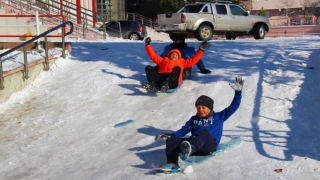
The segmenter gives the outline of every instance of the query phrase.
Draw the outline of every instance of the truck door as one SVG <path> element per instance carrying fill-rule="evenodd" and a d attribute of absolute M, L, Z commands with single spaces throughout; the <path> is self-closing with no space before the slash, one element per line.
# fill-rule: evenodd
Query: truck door
<path fill-rule="evenodd" d="M 229 5 L 231 14 L 230 26 L 230 30 L 233 31 L 248 31 L 251 29 L 252 25 L 251 26 L 252 20 L 249 16 L 248 12 L 243 9 L 240 7 L 236 5 Z"/>
<path fill-rule="evenodd" d="M 214 28 L 215 32 L 217 30 L 221 30 L 228 31 L 230 28 L 230 17 L 227 13 L 227 10 L 226 5 L 215 4 L 216 12 L 215 18 L 216 22 Z"/>

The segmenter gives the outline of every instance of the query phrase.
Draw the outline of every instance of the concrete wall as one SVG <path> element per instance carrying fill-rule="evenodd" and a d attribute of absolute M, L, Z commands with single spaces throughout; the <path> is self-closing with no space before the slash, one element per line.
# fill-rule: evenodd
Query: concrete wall
<path fill-rule="evenodd" d="M 285 2 L 284 4 L 282 0 L 252 0 L 252 4 L 253 10 L 260 10 L 263 6 L 265 10 L 276 9 L 279 11 L 279 9 L 286 8 Z M 287 8 L 302 8 L 302 6 L 299 0 L 292 0 L 293 5 Z M 287 1 L 290 2 L 292 1 Z"/>
<path fill-rule="evenodd" d="M 43 20 L 39 19 L 39 31 L 37 34 L 36 24 L 37 24 L 35 19 L 37 18 L 33 17 L 23 17 L 19 16 L 20 11 L 12 10 L 12 7 L 7 6 L 9 7 L 0 8 L 0 14 L 3 15 L 14 15 L 18 17 L 0 17 L 0 35 L 10 35 L 21 36 L 19 37 L 0 37 L 0 41 L 14 42 L 18 42 L 25 41 L 25 37 L 24 37 L 27 32 L 29 32 L 33 35 L 37 35 L 42 33 L 56 26 L 58 24 L 51 24 L 47 20 L 45 25 L 42 21 Z M 57 42 L 61 41 L 61 37 L 48 37 L 48 41 Z M 62 27 L 61 30 L 57 30 L 47 35 L 50 35 L 61 36 Z M 4 3 L 2 3 L 3 6 L 7 5 Z M 43 40 L 45 38 L 43 38 L 39 40 Z"/>
<path fill-rule="evenodd" d="M 25 39 L 24 35 L 28 32 L 29 32 L 33 35 L 37 35 L 42 33 L 52 28 L 54 26 L 47 24 L 49 25 L 43 25 L 42 22 L 39 22 L 39 32 L 37 33 L 36 25 L 36 21 L 34 20 L 30 20 L 30 18 L 16 17 L 0 17 L 0 25 L 1 23 L 0 30 L 0 34 L 3 35 L 17 35 L 22 37 L 0 37 L 0 41 L 17 42 L 21 41 L 25 41 Z M 48 41 L 52 41 L 53 42 L 57 41 L 61 41 L 61 38 L 57 37 L 48 37 Z M 53 32 L 48 35 L 61 35 L 59 30 L 57 30 Z M 43 41 L 44 38 L 39 39 Z"/>
<path fill-rule="evenodd" d="M 247 1 L 243 1 L 243 4 L 246 9 L 251 11 L 251 14 L 258 14 L 260 11 L 262 7 L 268 12 L 269 16 L 269 17 L 274 16 L 284 16 L 287 14 L 288 16 L 299 15 L 304 15 L 305 10 L 308 12 L 312 12 L 312 8 L 308 7 L 304 8 L 305 5 L 304 5 L 302 0 L 249 0 Z M 292 1 L 292 5 L 286 6 L 286 4 L 290 4 Z M 289 3 L 284 3 L 285 1 Z"/>
<path fill-rule="evenodd" d="M 29 78 L 27 79 L 24 78 L 24 70 L 23 72 L 24 67 L 21 67 L 11 71 L 7 72 L 4 73 L 4 89 L 0 91 L 0 103 L 2 103 L 6 101 L 14 92 L 21 90 L 24 88 L 36 78 L 40 73 L 40 72 L 44 70 L 44 59 L 41 59 L 28 65 L 28 74 Z M 49 67 L 58 59 L 56 58 L 51 57 L 51 59 L 49 62 Z"/>

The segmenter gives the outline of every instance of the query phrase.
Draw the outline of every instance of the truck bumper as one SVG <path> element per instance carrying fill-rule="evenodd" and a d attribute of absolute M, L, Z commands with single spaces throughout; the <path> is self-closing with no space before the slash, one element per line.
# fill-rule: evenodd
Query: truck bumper
<path fill-rule="evenodd" d="M 183 31 L 183 32 L 187 31 L 186 25 L 184 24 L 174 24 L 172 25 L 158 25 L 154 26 L 154 29 L 159 32 L 175 32 L 179 31 L 179 32 Z"/>

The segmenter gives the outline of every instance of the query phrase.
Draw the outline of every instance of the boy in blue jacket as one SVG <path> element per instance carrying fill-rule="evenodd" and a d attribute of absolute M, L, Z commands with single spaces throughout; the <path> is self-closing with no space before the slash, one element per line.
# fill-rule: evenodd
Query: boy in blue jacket
<path fill-rule="evenodd" d="M 160 168 L 164 171 L 173 171 L 177 172 L 181 170 L 178 164 L 178 160 L 179 156 L 182 160 L 188 159 L 190 155 L 209 155 L 216 151 L 216 149 L 220 142 L 222 134 L 223 128 L 223 123 L 237 110 L 240 105 L 241 101 L 241 94 L 244 81 L 241 77 L 235 77 L 235 84 L 229 84 L 235 90 L 235 94 L 233 99 L 231 105 L 220 112 L 213 112 L 213 105 L 214 101 L 210 97 L 203 95 L 199 97 L 195 103 L 197 114 L 191 117 L 181 129 L 171 134 L 163 133 L 165 134 L 159 134 L 156 138 L 157 142 L 158 141 L 166 140 L 166 148 L 167 164 L 166 164 Z M 187 133 L 191 132 L 191 136 L 188 138 L 183 138 Z"/>
<path fill-rule="evenodd" d="M 192 57 L 196 52 L 195 48 L 187 45 L 185 42 L 186 36 L 181 34 L 182 35 L 176 34 L 178 35 L 170 34 L 170 36 L 173 41 L 174 42 L 169 45 L 165 46 L 164 51 L 159 55 L 162 57 L 166 57 L 169 51 L 173 50 L 171 49 L 176 49 L 180 50 L 181 54 L 184 59 L 188 59 Z M 203 62 L 201 58 L 196 65 L 202 74 L 206 74 L 211 73 L 211 71 L 205 68 L 205 67 Z M 183 79 L 190 79 L 191 73 L 191 69 L 193 68 L 185 68 L 183 71 Z"/>

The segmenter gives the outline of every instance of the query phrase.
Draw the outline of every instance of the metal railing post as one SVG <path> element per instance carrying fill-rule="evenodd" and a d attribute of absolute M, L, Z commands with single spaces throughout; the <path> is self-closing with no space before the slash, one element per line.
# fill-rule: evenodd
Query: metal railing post
<path fill-rule="evenodd" d="M 104 41 L 106 38 L 106 23 L 107 22 L 103 21 L 103 35 Z"/>
<path fill-rule="evenodd" d="M 4 88 L 3 81 L 4 83 L 3 71 L 2 67 L 2 63 L 1 58 L 9 54 L 18 49 L 23 47 L 24 49 L 24 74 L 23 78 L 28 79 L 28 72 L 27 55 L 25 46 L 30 43 L 33 42 L 38 39 L 45 36 L 50 33 L 60 28 L 62 28 L 66 26 L 68 24 L 70 24 L 70 30 L 66 34 L 64 30 L 62 30 L 62 49 L 63 47 L 62 55 L 65 59 L 65 35 L 70 35 L 73 31 L 73 24 L 71 21 L 67 21 L 49 30 L 17 46 L 5 52 L 0 54 L 0 89 L 3 90 Z M 48 47 L 48 45 L 45 46 Z M 49 65 L 46 66 L 49 67 Z M 47 58 L 48 60 L 48 55 Z"/>
<path fill-rule="evenodd" d="M 3 74 L 2 61 L 0 57 L 0 89 L 3 90 L 4 88 L 4 81 Z"/>
<path fill-rule="evenodd" d="M 22 6 L 22 2 L 21 1 L 23 0 L 20 0 L 20 14 L 23 14 Z"/>
<path fill-rule="evenodd" d="M 83 25 L 83 29 L 82 27 L 83 31 L 83 39 L 86 39 L 86 32 L 85 25 L 85 21 L 82 21 Z"/>
<path fill-rule="evenodd" d="M 29 78 L 28 73 L 28 68 L 27 55 L 26 48 L 24 45 L 23 49 L 24 53 L 24 79 L 28 79 Z"/>
<path fill-rule="evenodd" d="M 29 10 L 31 11 L 32 10 L 31 7 L 31 1 L 29 1 Z"/>
<path fill-rule="evenodd" d="M 44 37 L 45 41 L 45 65 L 44 70 L 47 71 L 49 70 L 49 62 L 48 49 L 48 45 L 47 36 Z"/>
<path fill-rule="evenodd" d="M 62 32 L 62 57 L 65 58 L 66 57 L 65 52 L 65 33 L 63 29 Z M 62 28 L 63 28 L 63 27 L 62 26 Z"/>

